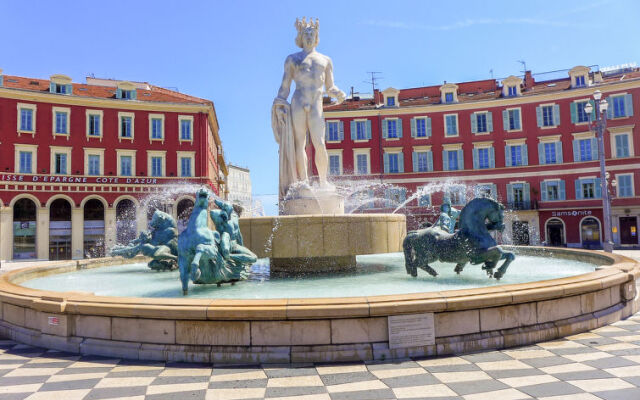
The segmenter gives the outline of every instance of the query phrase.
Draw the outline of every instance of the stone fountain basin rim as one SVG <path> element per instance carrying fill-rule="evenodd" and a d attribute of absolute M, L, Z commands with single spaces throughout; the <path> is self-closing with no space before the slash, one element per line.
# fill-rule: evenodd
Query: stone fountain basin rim
<path fill-rule="evenodd" d="M 593 272 L 569 277 L 550 280 L 481 288 L 419 293 L 358 297 L 326 298 L 240 299 L 194 299 L 121 297 L 99 296 L 83 292 L 58 292 L 38 290 L 19 286 L 21 282 L 54 274 L 76 271 L 81 269 L 111 266 L 145 261 L 143 258 L 125 260 L 119 257 L 73 261 L 44 262 L 40 265 L 12 271 L 0 276 L 0 302 L 33 309 L 43 312 L 116 317 L 135 317 L 157 319 L 206 320 L 280 320 L 375 317 L 414 313 L 459 311 L 534 302 L 589 293 L 632 281 L 640 277 L 640 263 L 624 256 L 587 250 L 512 246 L 521 254 L 547 254 L 551 256 L 588 261 L 598 264 L 608 264 Z"/>

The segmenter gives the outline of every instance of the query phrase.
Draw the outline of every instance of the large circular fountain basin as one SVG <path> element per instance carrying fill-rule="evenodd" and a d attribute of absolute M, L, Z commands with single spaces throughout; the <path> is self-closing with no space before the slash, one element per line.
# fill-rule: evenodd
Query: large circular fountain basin
<path fill-rule="evenodd" d="M 102 266 L 96 272 L 108 272 L 110 267 L 132 262 L 115 258 L 51 263 L 15 271 L 0 276 L 0 334 L 24 343 L 78 353 L 151 360 L 173 360 L 224 363 L 289 362 L 369 360 L 413 356 L 430 356 L 502 348 L 548 340 L 592 329 L 629 316 L 638 310 L 636 281 L 640 274 L 640 266 L 634 261 L 624 257 L 597 252 L 565 249 L 517 248 L 519 256 L 531 255 L 584 262 L 603 266 L 597 270 L 562 278 L 515 284 L 504 282 L 481 288 L 381 295 L 355 295 L 343 289 L 343 297 L 329 297 L 260 299 L 111 297 L 79 292 L 58 292 L 41 290 L 20 286 L 33 279 Z M 399 316 L 423 317 L 432 321 L 433 343 L 397 347 L 390 339 L 390 330 L 397 334 L 396 325 Z M 473 265 L 463 272 L 462 279 L 473 279 Z M 404 279 L 412 282 L 429 281 L 426 276 L 413 280 L 408 275 Z M 514 272 L 511 267 L 504 279 Z M 236 284 L 238 288 L 250 282 Z"/>

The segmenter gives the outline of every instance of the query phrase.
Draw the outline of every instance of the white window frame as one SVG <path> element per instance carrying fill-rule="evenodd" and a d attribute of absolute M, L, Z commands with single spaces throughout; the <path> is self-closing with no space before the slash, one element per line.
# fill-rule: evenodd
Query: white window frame
<path fill-rule="evenodd" d="M 193 142 L 195 133 L 194 132 L 194 117 L 190 115 L 179 115 L 178 118 L 178 135 L 179 143 L 188 142 L 186 143 L 191 143 Z M 189 121 L 190 125 L 190 138 L 188 139 L 183 139 L 182 136 L 182 121 Z"/>
<path fill-rule="evenodd" d="M 52 134 L 54 137 L 57 136 L 66 137 L 69 141 L 70 133 L 70 125 L 71 109 L 66 107 L 52 107 Z M 62 113 L 66 114 L 66 133 L 57 133 L 56 130 L 57 124 L 57 120 L 56 113 Z"/>
<path fill-rule="evenodd" d="M 340 120 L 336 119 L 332 119 L 330 120 L 326 120 L 326 128 L 328 131 L 329 125 L 330 124 L 336 124 L 337 134 L 338 139 L 334 140 L 331 140 L 330 137 L 329 132 L 326 132 L 326 143 L 339 143 L 341 142 L 340 137 Z"/>
<path fill-rule="evenodd" d="M 127 149 L 116 149 L 117 159 L 117 176 L 122 176 L 121 163 L 121 157 L 126 156 L 131 157 L 131 173 L 132 171 L 131 177 L 136 177 L 136 154 L 137 150 Z"/>
<path fill-rule="evenodd" d="M 443 115 L 444 129 L 444 137 L 447 138 L 459 137 L 460 135 L 460 128 L 458 114 L 456 113 L 451 113 L 449 114 L 445 114 Z M 447 132 L 447 117 L 449 116 L 455 116 L 456 124 L 456 134 L 454 135 L 448 135 Z"/>
<path fill-rule="evenodd" d="M 576 121 L 578 118 L 578 103 L 589 103 L 590 99 L 588 98 L 582 98 L 580 99 L 576 99 L 571 103 L 574 103 L 576 108 Z M 589 118 L 587 121 L 583 122 L 574 122 L 574 125 L 580 126 L 589 124 Z"/>
<path fill-rule="evenodd" d="M 556 103 L 545 103 L 543 104 L 539 104 L 538 107 L 540 107 L 542 116 L 543 124 L 539 129 L 553 129 L 558 127 L 559 126 L 558 121 L 557 122 L 553 111 L 555 106 L 556 106 Z M 545 126 L 544 123 L 544 113 L 543 108 L 545 107 L 551 107 L 552 111 L 553 125 Z"/>
<path fill-rule="evenodd" d="M 105 148 L 83 148 L 84 152 L 84 175 L 89 176 L 89 155 L 96 155 L 100 156 L 100 162 L 99 169 L 100 167 L 100 172 L 98 176 L 104 176 L 104 162 L 105 164 L 104 156 Z M 96 175 L 91 175 L 94 176 Z"/>
<path fill-rule="evenodd" d="M 363 139 L 357 139 L 357 127 L 359 123 L 363 123 L 364 125 L 364 130 L 365 138 L 367 135 L 367 123 L 368 119 L 364 118 L 360 118 L 358 119 L 354 119 L 356 131 L 354 134 L 355 138 L 353 141 L 355 143 L 364 143 L 369 141 L 370 139 L 367 138 Z"/>
<path fill-rule="evenodd" d="M 87 140 L 93 139 L 97 139 L 102 142 L 103 134 L 103 126 L 104 114 L 102 110 L 86 109 L 85 114 L 86 122 L 85 120 L 86 134 Z M 90 116 L 99 116 L 99 135 L 90 135 Z"/>
<path fill-rule="evenodd" d="M 360 155 L 366 155 L 367 159 L 367 173 L 365 174 L 364 175 L 370 175 L 371 173 L 371 163 L 370 148 L 357 148 L 353 150 L 354 169 L 353 174 L 355 175 L 359 175 L 364 176 L 358 172 L 357 156 Z"/>
<path fill-rule="evenodd" d="M 629 148 L 629 156 L 624 158 L 629 158 L 635 156 L 634 152 L 633 131 L 634 125 L 628 126 L 614 127 L 608 128 L 610 136 L 610 140 L 611 152 L 612 158 L 616 158 L 616 148 L 615 137 L 619 135 L 627 135 L 628 142 Z"/>
<path fill-rule="evenodd" d="M 344 174 L 343 163 L 343 150 L 341 149 L 330 149 L 332 150 L 327 150 L 328 156 L 328 167 L 327 171 L 329 176 L 340 176 Z M 332 156 L 336 156 L 336 154 L 339 158 L 339 175 L 331 175 L 330 172 L 330 157 Z"/>
<path fill-rule="evenodd" d="M 31 152 L 31 174 L 37 174 L 37 151 L 38 145 L 22 144 L 14 144 L 14 172 L 17 174 L 27 174 L 20 172 L 20 152 Z"/>
<path fill-rule="evenodd" d="M 66 175 L 72 174 L 72 160 L 71 156 L 72 152 L 72 147 L 60 146 L 50 146 L 50 174 L 55 175 L 65 175 L 63 174 L 57 174 L 55 171 L 55 154 L 65 154 L 67 161 L 66 168 L 67 172 Z"/>
<path fill-rule="evenodd" d="M 36 131 L 36 124 L 37 106 L 36 104 L 22 103 L 17 103 L 17 131 L 18 135 L 25 133 L 35 135 Z M 21 109 L 28 109 L 32 110 L 32 130 L 21 130 Z"/>
<path fill-rule="evenodd" d="M 616 197 L 621 198 L 632 198 L 635 196 L 635 192 L 634 173 L 632 172 L 628 172 L 630 173 L 625 173 L 615 174 L 615 178 L 617 182 L 616 189 Z M 619 177 L 621 177 L 622 176 L 630 176 L 631 178 L 631 195 L 629 196 L 621 197 L 620 194 L 620 186 L 619 181 L 620 183 Z"/>
<path fill-rule="evenodd" d="M 167 172 L 166 167 L 166 151 L 153 150 L 147 150 L 147 177 L 166 177 Z M 152 157 L 162 157 L 162 174 L 159 176 L 154 176 L 150 173 L 152 173 Z"/>
<path fill-rule="evenodd" d="M 541 181 L 541 185 L 544 181 L 547 185 L 552 182 L 553 182 L 557 183 L 558 187 L 558 196 L 559 198 L 560 190 L 559 192 L 560 182 L 563 180 L 559 178 L 555 178 L 553 179 L 545 179 Z M 565 182 L 565 199 L 560 199 L 560 198 L 552 200 L 548 198 L 548 194 L 547 196 L 547 200 L 543 200 L 545 202 L 566 201 L 566 196 L 567 198 L 566 191 L 566 180 Z M 541 188 L 540 197 L 542 200 L 542 190 Z"/>
<path fill-rule="evenodd" d="M 195 157 L 196 151 L 176 151 L 177 159 L 177 168 L 176 170 L 179 178 L 191 178 L 195 177 Z M 190 164 L 191 176 L 183 176 L 182 172 L 182 158 L 190 158 Z"/>
<path fill-rule="evenodd" d="M 383 124 L 387 124 L 386 128 L 387 132 L 387 137 L 383 140 L 390 141 L 398 141 L 402 138 L 400 137 L 399 136 L 399 129 L 401 129 L 402 121 L 402 119 L 398 117 L 392 117 L 388 118 L 384 118 L 382 121 Z M 389 122 L 391 121 L 395 121 L 396 125 L 396 131 L 395 129 L 396 137 L 389 137 Z"/>
<path fill-rule="evenodd" d="M 472 113 L 473 117 L 476 118 L 476 133 L 473 133 L 475 136 L 488 135 L 492 133 L 493 132 L 489 130 L 488 121 L 488 117 L 489 111 L 477 111 Z M 478 122 L 477 118 L 479 114 L 480 115 L 482 114 L 486 115 L 485 116 L 485 123 L 486 131 L 482 132 L 478 131 Z"/>
<path fill-rule="evenodd" d="M 160 142 L 164 144 L 165 138 L 165 114 L 148 114 L 149 128 L 149 143 L 156 142 Z M 153 119 L 157 119 L 161 120 L 161 138 L 153 138 Z"/>
<path fill-rule="evenodd" d="M 129 140 L 133 142 L 133 141 L 135 137 L 135 113 L 127 112 L 118 112 L 118 138 L 120 142 L 123 140 Z M 123 137 L 122 134 L 122 118 L 125 117 L 130 117 L 131 119 L 131 137 Z"/>
<path fill-rule="evenodd" d="M 506 108 L 505 111 L 507 111 L 507 117 L 509 120 L 509 111 L 516 110 L 518 110 L 519 124 L 520 128 L 518 129 L 509 129 L 509 126 L 503 128 L 507 132 L 520 132 L 523 130 L 522 119 L 522 111 L 521 107 L 512 107 L 510 108 Z"/>

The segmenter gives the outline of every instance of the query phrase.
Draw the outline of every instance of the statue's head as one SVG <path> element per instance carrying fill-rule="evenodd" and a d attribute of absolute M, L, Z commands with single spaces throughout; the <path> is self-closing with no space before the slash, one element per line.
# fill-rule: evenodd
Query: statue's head
<path fill-rule="evenodd" d="M 209 193 L 205 188 L 202 188 L 197 191 L 196 196 L 196 206 L 201 207 L 207 207 L 208 203 Z"/>
<path fill-rule="evenodd" d="M 163 212 L 159 210 L 156 210 L 153 215 L 151 220 L 149 226 L 154 229 L 175 228 L 178 226 L 172 216 L 167 213 Z"/>
<path fill-rule="evenodd" d="M 308 22 L 304 16 L 302 20 L 296 19 L 295 26 L 297 30 L 297 35 L 295 41 L 296 45 L 301 48 L 314 48 L 318 45 L 319 41 L 319 21 L 316 17 L 315 23 L 310 17 Z"/>
<path fill-rule="evenodd" d="M 443 202 L 440 206 L 440 208 L 441 212 L 448 213 L 449 213 L 451 209 L 451 205 L 449 203 L 445 202 Z"/>

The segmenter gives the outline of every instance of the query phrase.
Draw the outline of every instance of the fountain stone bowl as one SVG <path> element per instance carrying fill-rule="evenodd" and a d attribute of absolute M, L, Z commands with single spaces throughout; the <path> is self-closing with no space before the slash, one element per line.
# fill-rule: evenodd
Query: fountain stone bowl
<path fill-rule="evenodd" d="M 334 362 L 439 356 L 526 345 L 579 333 L 626 318 L 639 310 L 636 282 L 640 276 L 640 265 L 632 259 L 594 251 L 535 247 L 512 247 L 518 255 L 536 255 L 557 259 L 582 261 L 601 266 L 590 272 L 563 278 L 517 284 L 502 284 L 472 289 L 353 297 L 256 299 L 111 297 L 82 292 L 61 292 L 33 289 L 20 285 L 33 279 L 94 268 L 105 268 L 132 263 L 120 257 L 60 262 L 46 262 L 0 275 L 0 336 L 34 346 L 76 353 L 132 359 L 247 364 L 267 363 Z M 429 343 L 421 343 L 427 336 L 420 336 L 401 345 L 392 337 L 398 337 L 398 320 L 410 321 L 414 317 L 428 322 Z M 146 272 L 158 276 L 171 272 Z"/>

